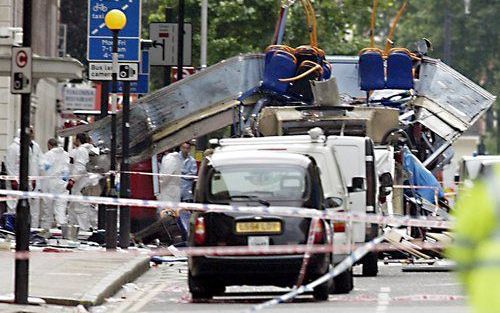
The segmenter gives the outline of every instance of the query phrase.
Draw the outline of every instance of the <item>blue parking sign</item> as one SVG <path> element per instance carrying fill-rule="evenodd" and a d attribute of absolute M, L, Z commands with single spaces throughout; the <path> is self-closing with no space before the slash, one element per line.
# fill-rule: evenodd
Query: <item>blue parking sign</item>
<path fill-rule="evenodd" d="M 87 60 L 97 62 L 112 61 L 112 33 L 105 25 L 104 20 L 106 13 L 113 9 L 120 9 L 126 16 L 127 22 L 124 28 L 120 31 L 119 35 L 118 52 L 120 61 L 138 62 L 140 58 L 141 9 L 141 4 L 140 0 L 88 0 L 88 33 Z"/>

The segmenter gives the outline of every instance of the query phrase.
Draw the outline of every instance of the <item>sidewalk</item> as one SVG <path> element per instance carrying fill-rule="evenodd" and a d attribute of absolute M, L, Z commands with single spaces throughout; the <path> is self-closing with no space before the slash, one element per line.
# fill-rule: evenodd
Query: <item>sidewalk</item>
<path fill-rule="evenodd" d="M 101 304 L 107 298 L 111 296 L 119 290 L 123 284 L 133 281 L 149 269 L 149 257 L 120 252 L 111 253 L 105 252 L 81 252 L 53 253 L 35 252 L 30 255 L 30 273 L 29 296 L 41 298 L 50 304 L 73 306 L 81 304 L 87 307 Z M 0 252 L 0 295 L 14 294 L 14 253 Z"/>

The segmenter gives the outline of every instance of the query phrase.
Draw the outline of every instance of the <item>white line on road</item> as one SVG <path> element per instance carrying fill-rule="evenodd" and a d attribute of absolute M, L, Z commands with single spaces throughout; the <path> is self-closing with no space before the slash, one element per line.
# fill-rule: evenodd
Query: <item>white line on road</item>
<path fill-rule="evenodd" d="M 386 312 L 390 301 L 390 298 L 389 293 L 391 292 L 391 288 L 389 287 L 382 287 L 381 286 L 379 294 L 378 292 L 378 298 L 376 311 L 377 313 L 381 313 Z"/>
<path fill-rule="evenodd" d="M 157 287 L 152 290 L 148 292 L 148 294 L 143 297 L 137 302 L 128 310 L 126 311 L 131 312 L 142 312 L 141 309 L 146 305 L 151 302 L 152 299 L 166 288 L 171 282 L 166 282 L 159 284 Z"/>

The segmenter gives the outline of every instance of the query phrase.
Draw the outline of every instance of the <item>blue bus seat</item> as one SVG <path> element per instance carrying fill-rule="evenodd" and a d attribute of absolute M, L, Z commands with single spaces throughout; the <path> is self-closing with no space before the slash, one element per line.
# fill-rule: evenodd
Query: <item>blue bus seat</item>
<path fill-rule="evenodd" d="M 414 84 L 413 80 L 412 65 L 412 59 L 410 55 L 403 51 L 398 50 L 390 53 L 387 59 L 387 75 L 386 88 L 391 89 L 401 89 L 408 90 L 413 88 Z"/>
<path fill-rule="evenodd" d="M 358 67 L 360 88 L 365 91 L 374 90 L 384 89 L 385 87 L 384 62 L 382 54 L 378 51 L 370 50 L 365 51 L 359 56 Z"/>

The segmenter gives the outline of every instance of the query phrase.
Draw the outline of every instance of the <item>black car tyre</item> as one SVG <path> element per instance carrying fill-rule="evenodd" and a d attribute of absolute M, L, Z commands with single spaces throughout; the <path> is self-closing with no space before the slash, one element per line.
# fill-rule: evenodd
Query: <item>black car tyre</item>
<path fill-rule="evenodd" d="M 333 294 L 346 294 L 350 292 L 353 288 L 353 278 L 352 269 L 350 269 L 343 272 L 334 278 L 334 282 L 330 292 Z"/>
<path fill-rule="evenodd" d="M 316 301 L 327 301 L 330 293 L 330 280 L 326 282 L 314 288 L 313 292 L 313 296 Z"/>
<path fill-rule="evenodd" d="M 378 272 L 378 257 L 376 252 L 369 252 L 362 260 L 362 276 L 369 277 L 373 277 L 377 276 Z"/>
<path fill-rule="evenodd" d="M 211 289 L 209 285 L 205 280 L 193 277 L 189 271 L 188 274 L 188 282 L 189 290 L 192 296 L 192 299 L 194 302 L 210 300 L 213 296 L 213 293 L 209 291 Z"/>

